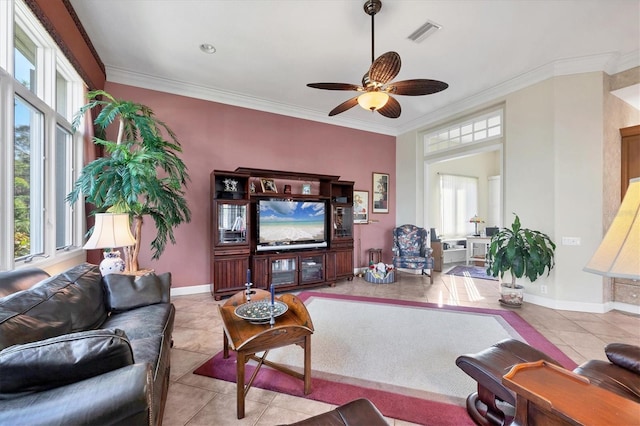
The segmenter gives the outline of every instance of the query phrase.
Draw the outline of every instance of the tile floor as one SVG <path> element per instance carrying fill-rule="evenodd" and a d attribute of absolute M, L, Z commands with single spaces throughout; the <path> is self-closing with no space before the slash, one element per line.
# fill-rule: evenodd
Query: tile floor
<path fill-rule="evenodd" d="M 328 404 L 255 388 L 248 393 L 246 403 L 246 418 L 236 420 L 235 384 L 192 374 L 192 371 L 222 349 L 222 328 L 216 305 L 225 301 L 216 302 L 209 293 L 172 298 L 177 310 L 173 335 L 174 345 L 171 355 L 171 381 L 163 421 L 164 426 L 183 425 L 271 425 L 291 423 L 335 408 Z M 602 348 L 609 342 L 624 342 L 640 345 L 640 317 L 616 311 L 600 314 L 560 311 L 525 303 L 519 314 L 578 364 L 590 359 L 606 359 Z M 399 272 L 396 283 L 385 285 L 371 284 L 357 277 L 350 281 L 339 281 L 335 287 L 316 287 L 312 291 L 399 299 L 496 309 L 502 309 L 497 301 L 499 293 L 497 282 L 484 280 L 471 280 L 435 272 L 433 285 L 428 278 Z M 387 419 L 390 425 L 398 426 L 411 424 L 400 420 Z"/>

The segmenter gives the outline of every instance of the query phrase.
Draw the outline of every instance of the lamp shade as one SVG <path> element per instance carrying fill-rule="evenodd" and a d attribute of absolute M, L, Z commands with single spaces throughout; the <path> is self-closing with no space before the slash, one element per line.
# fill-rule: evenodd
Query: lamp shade
<path fill-rule="evenodd" d="M 362 108 L 373 111 L 377 110 L 383 107 L 387 102 L 390 96 L 386 93 L 377 91 L 372 91 L 370 92 L 366 92 L 361 95 L 357 98 L 358 103 Z"/>
<path fill-rule="evenodd" d="M 630 179 L 630 184 L 616 216 L 613 221 L 600 245 L 591 259 L 584 268 L 585 271 L 594 273 L 609 277 L 632 279 L 636 280 L 640 279 L 640 178 Z"/>
<path fill-rule="evenodd" d="M 480 223 L 484 223 L 484 220 L 476 215 L 475 215 L 468 221 L 471 223 L 476 223 L 474 224 Z"/>
<path fill-rule="evenodd" d="M 100 213 L 95 215 L 95 223 L 92 235 L 84 246 L 83 249 L 90 249 L 109 248 L 130 246 L 135 244 L 135 239 L 131 233 L 129 218 L 129 214 Z"/>

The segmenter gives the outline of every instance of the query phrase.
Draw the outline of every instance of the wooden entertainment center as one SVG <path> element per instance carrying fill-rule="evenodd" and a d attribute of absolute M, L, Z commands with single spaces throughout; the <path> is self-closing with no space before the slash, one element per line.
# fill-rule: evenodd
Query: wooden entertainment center
<path fill-rule="evenodd" d="M 212 250 L 211 259 L 211 292 L 216 300 L 245 289 L 248 268 L 250 269 L 253 288 L 268 290 L 272 283 L 276 285 L 278 290 L 293 290 L 304 287 L 322 285 L 334 285 L 338 279 L 353 277 L 353 181 L 340 181 L 338 176 L 268 170 L 239 167 L 234 171 L 213 170 L 210 177 L 212 207 L 211 216 Z M 283 201 L 300 205 L 308 202 L 317 206 L 324 205 L 324 241 L 316 240 L 309 244 L 300 244 L 296 241 L 284 241 L 280 244 L 265 243 L 264 238 L 259 239 L 259 206 L 267 201 Z"/>

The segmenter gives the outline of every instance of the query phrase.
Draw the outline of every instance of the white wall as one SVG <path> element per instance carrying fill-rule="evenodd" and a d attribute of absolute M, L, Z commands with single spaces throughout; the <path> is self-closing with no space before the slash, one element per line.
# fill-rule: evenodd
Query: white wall
<path fill-rule="evenodd" d="M 396 203 L 396 225 L 411 224 L 422 227 L 424 226 L 424 215 L 422 214 L 424 202 L 424 181 L 420 165 L 423 155 L 423 148 L 421 143 L 417 143 L 417 136 L 413 131 L 397 137 L 396 144 L 396 183 L 395 190 L 397 194 Z"/>
<path fill-rule="evenodd" d="M 582 303 L 596 304 L 604 302 L 601 276 L 581 271 L 597 248 L 602 238 L 600 230 L 603 222 L 602 212 L 603 160 L 603 77 L 601 73 L 586 73 L 567 77 L 558 77 L 554 79 L 554 93 L 555 189 L 555 218 L 556 240 L 558 244 L 556 258 L 559 266 L 556 272 L 554 293 L 557 299 L 574 301 Z M 563 236 L 581 238 L 581 246 L 565 246 L 560 243 Z"/>
<path fill-rule="evenodd" d="M 602 234 L 603 118 L 603 73 L 596 72 L 552 78 L 509 94 L 495 101 L 505 103 L 505 138 L 503 158 L 504 203 L 503 222 L 506 227 L 513 221 L 513 211 L 519 215 L 523 226 L 547 233 L 557 244 L 556 267 L 549 276 L 532 283 L 525 282 L 527 295 L 524 300 L 556 308 L 589 311 L 604 311 L 602 280 L 596 275 L 584 273 L 582 269 L 598 245 Z M 398 173 L 408 164 L 415 164 L 415 151 L 406 146 L 412 140 L 416 143 L 418 131 L 398 136 L 397 167 Z M 398 191 L 398 213 L 409 216 L 410 212 L 401 213 L 411 191 Z M 581 237 L 581 246 L 561 246 L 562 236 Z M 424 179 L 424 166 L 417 164 L 416 183 Z M 426 214 L 424 207 L 416 212 L 413 221 Z M 540 294 L 540 284 L 546 284 L 549 294 Z"/>

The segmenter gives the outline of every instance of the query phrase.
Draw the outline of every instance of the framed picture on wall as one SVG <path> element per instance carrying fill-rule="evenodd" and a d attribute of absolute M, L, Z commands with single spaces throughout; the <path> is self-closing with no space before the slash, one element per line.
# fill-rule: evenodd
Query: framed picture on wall
<path fill-rule="evenodd" d="M 389 174 L 381 173 L 373 172 L 373 206 L 372 213 L 389 213 Z"/>
<path fill-rule="evenodd" d="M 354 190 L 353 221 L 354 223 L 359 224 L 367 224 L 369 216 L 369 200 L 368 202 L 369 195 L 369 191 Z"/>

